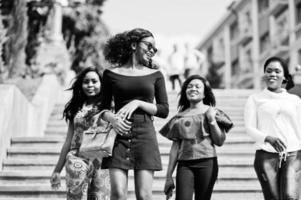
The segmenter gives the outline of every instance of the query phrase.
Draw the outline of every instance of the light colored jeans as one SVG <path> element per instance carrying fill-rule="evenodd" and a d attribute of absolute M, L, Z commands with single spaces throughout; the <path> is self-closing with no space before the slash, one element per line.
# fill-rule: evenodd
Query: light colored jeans
<path fill-rule="evenodd" d="M 278 153 L 272 153 L 261 150 L 257 150 L 255 156 L 254 167 L 262 188 L 265 200 L 301 200 L 300 190 L 301 184 L 301 151 L 289 152 L 286 158 L 286 160 L 282 159 L 281 161 Z"/>

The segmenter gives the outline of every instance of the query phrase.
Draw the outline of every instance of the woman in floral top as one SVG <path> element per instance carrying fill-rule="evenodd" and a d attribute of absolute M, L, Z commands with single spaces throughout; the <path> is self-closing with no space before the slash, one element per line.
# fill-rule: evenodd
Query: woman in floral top
<path fill-rule="evenodd" d="M 98 123 L 103 123 L 97 117 L 99 112 L 98 107 L 101 97 L 100 93 L 101 81 L 101 77 L 97 70 L 93 68 L 85 68 L 76 78 L 71 88 L 73 95 L 70 101 L 66 105 L 63 114 L 69 125 L 66 139 L 61 151 L 60 156 L 51 178 L 51 185 L 53 189 L 58 189 L 60 186 L 60 172 L 65 164 L 66 174 L 67 200 L 85 200 L 89 199 L 108 200 L 110 195 L 109 175 L 107 170 L 101 170 L 100 168 L 101 164 L 98 159 L 93 160 L 89 160 L 79 155 L 79 149 L 81 144 L 83 133 L 93 126 L 94 120 L 98 120 Z"/>

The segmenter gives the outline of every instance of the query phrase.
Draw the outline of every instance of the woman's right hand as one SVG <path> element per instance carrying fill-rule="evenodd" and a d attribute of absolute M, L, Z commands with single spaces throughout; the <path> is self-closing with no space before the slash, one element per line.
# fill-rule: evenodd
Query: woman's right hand
<path fill-rule="evenodd" d="M 112 123 L 111 123 L 113 127 L 113 128 L 117 134 L 124 135 L 128 134 L 131 128 L 131 122 L 125 119 L 126 120 L 121 119 L 123 118 L 117 115 L 116 114 Z"/>
<path fill-rule="evenodd" d="M 50 180 L 51 185 L 52 189 L 57 190 L 60 188 L 61 184 L 61 182 L 60 173 L 56 172 L 54 172 L 51 177 Z"/>
<path fill-rule="evenodd" d="M 286 146 L 283 141 L 276 137 L 268 136 L 265 138 L 265 142 L 269 143 L 277 152 L 281 152 L 285 151 L 286 147 Z"/>
<path fill-rule="evenodd" d="M 164 188 L 164 192 L 166 196 L 166 200 L 169 200 L 167 199 L 171 198 L 173 191 L 173 190 L 175 187 L 175 185 L 172 177 L 167 177 L 166 180 Z"/>

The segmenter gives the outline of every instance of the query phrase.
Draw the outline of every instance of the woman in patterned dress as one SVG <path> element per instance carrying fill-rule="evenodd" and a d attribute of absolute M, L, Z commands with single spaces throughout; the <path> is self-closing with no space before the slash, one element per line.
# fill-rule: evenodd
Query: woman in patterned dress
<path fill-rule="evenodd" d="M 95 115 L 99 112 L 98 105 L 101 99 L 100 91 L 101 85 L 101 77 L 98 71 L 93 68 L 85 68 L 76 78 L 70 90 L 73 90 L 73 95 L 70 101 L 66 105 L 63 114 L 69 125 L 66 139 L 61 151 L 60 156 L 51 178 L 51 187 L 56 190 L 60 187 L 60 172 L 65 164 L 66 174 L 67 200 L 95 200 L 93 199 L 102 200 L 109 200 L 110 190 L 109 175 L 108 170 L 101 170 L 99 160 L 89 160 L 80 156 L 78 152 L 81 144 L 83 132 L 91 128 L 98 115 Z"/>

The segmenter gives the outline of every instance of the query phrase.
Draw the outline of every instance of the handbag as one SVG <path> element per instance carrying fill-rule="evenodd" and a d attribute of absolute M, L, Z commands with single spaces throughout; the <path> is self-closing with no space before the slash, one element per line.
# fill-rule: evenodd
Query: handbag
<path fill-rule="evenodd" d="M 229 116 L 222 111 L 223 110 L 217 109 L 215 110 L 217 110 L 215 118 L 218 124 L 221 129 L 225 130 L 226 134 L 227 133 L 232 129 L 234 125 L 232 121 Z"/>
<path fill-rule="evenodd" d="M 102 120 L 101 119 L 102 123 L 97 125 L 97 127 L 93 127 L 83 132 L 83 136 L 81 144 L 79 150 L 79 155 L 89 159 L 97 159 L 102 160 L 102 158 L 112 156 L 112 153 L 115 141 L 117 134 L 109 123 Z"/>

